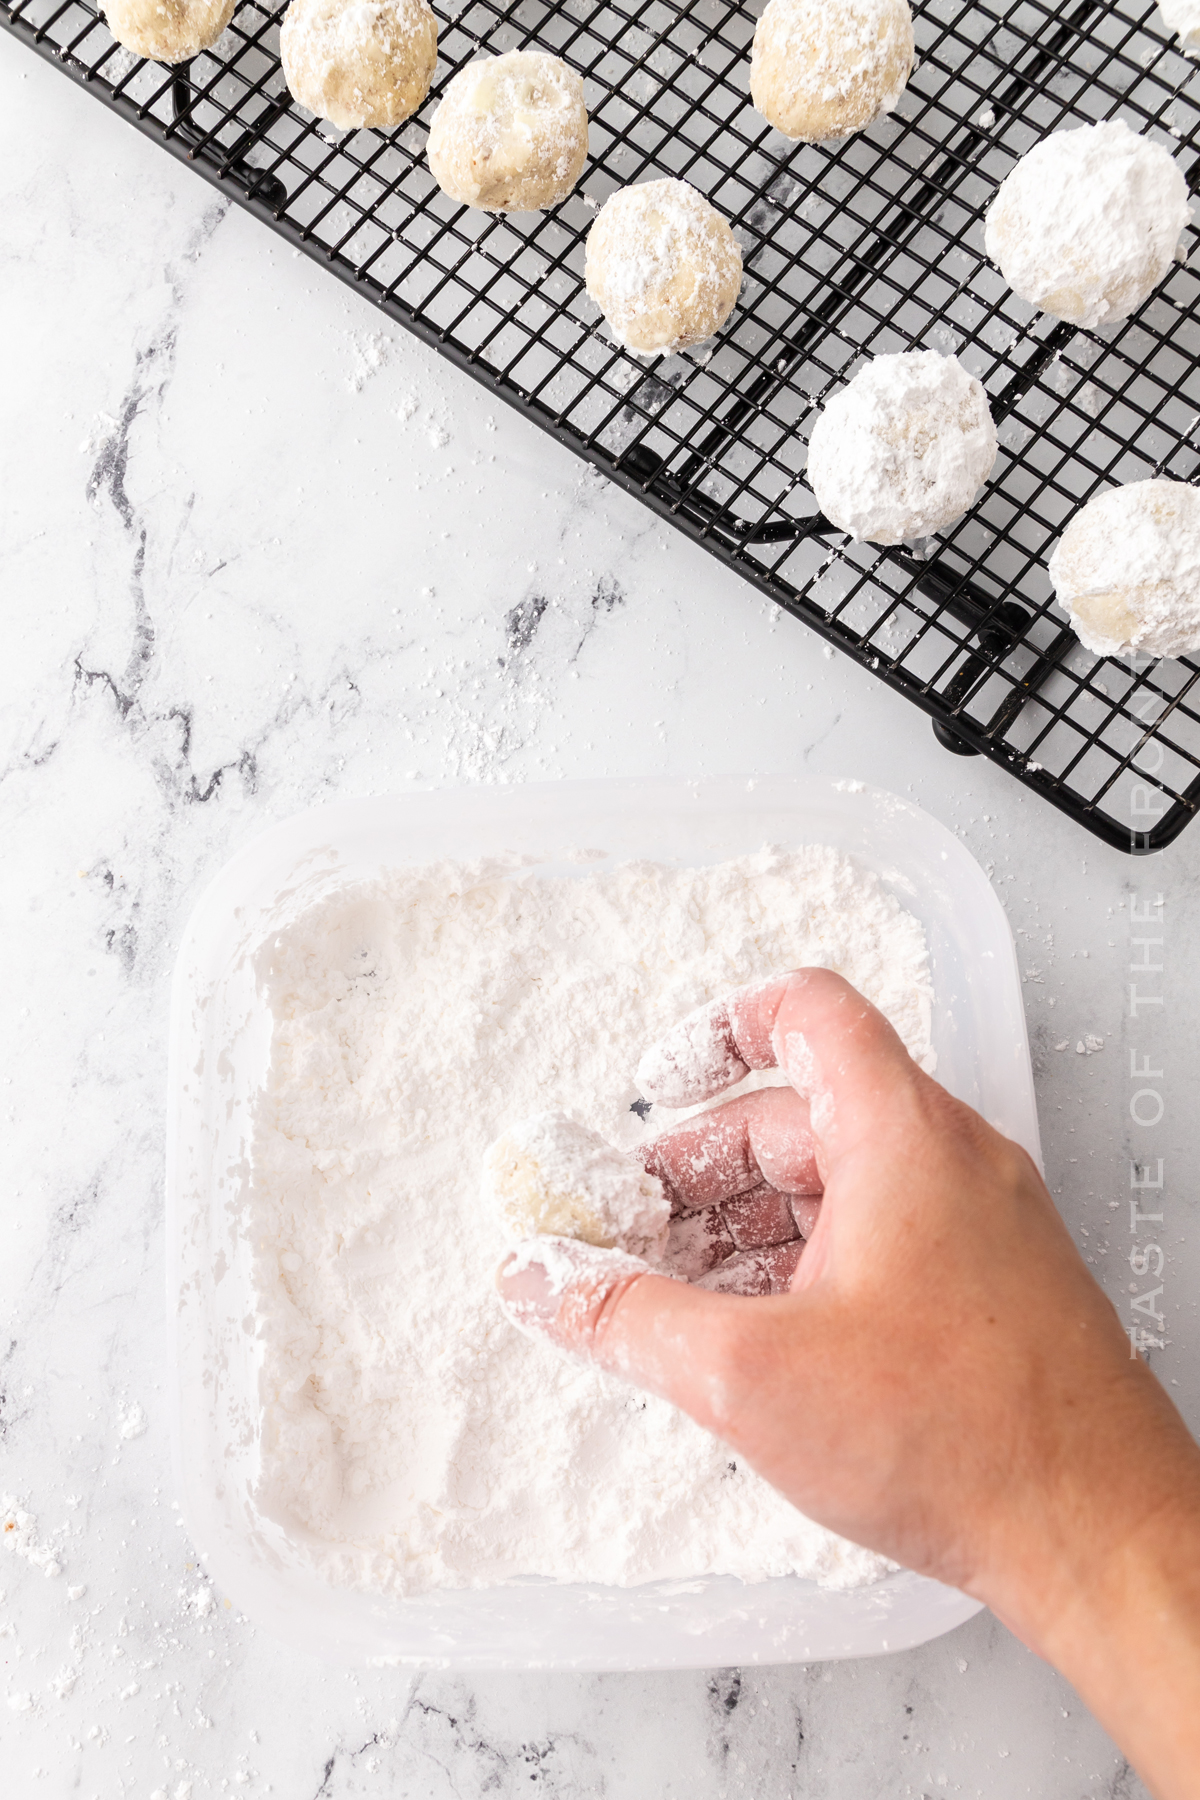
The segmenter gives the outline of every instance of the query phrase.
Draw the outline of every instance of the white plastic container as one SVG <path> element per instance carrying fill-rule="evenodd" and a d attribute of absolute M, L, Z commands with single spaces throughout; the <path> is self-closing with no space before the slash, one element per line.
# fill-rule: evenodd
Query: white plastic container
<path fill-rule="evenodd" d="M 255 985 L 251 959 L 261 941 L 330 890 L 399 866 L 513 850 L 532 854 L 547 874 L 582 876 L 578 863 L 561 860 L 568 849 L 603 849 L 610 864 L 639 856 L 692 867 L 775 845 L 836 845 L 876 871 L 927 930 L 935 990 L 933 1033 L 940 1080 L 1039 1158 L 1037 1123 L 1016 957 L 1004 914 L 979 866 L 949 832 L 909 803 L 859 784 L 774 777 L 683 782 L 604 781 L 461 789 L 343 803 L 307 812 L 265 832 L 233 858 L 207 890 L 185 931 L 173 985 L 167 1163 L 168 1294 L 173 1339 L 176 1465 L 188 1524 L 218 1586 L 253 1618 L 289 1643 L 336 1663 L 541 1668 L 628 1669 L 823 1660 L 909 1647 L 950 1629 L 978 1610 L 976 1601 L 929 1580 L 902 1572 L 862 1591 L 830 1591 L 794 1577 L 747 1585 L 726 1577 L 623 1589 L 532 1580 L 484 1590 L 445 1590 L 400 1601 L 329 1587 L 305 1565 L 294 1542 L 256 1507 L 259 1413 L 250 1260 L 239 1222 L 252 1142 L 252 1107 L 267 1066 L 271 1020 Z"/>

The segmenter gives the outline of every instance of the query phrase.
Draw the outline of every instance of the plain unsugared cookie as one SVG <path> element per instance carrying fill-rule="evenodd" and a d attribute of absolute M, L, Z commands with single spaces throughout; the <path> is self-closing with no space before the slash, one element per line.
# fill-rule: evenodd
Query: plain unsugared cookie
<path fill-rule="evenodd" d="M 214 45 L 229 23 L 235 9 L 236 0 L 105 0 L 104 15 L 114 39 L 135 55 L 167 64 L 185 61 Z"/>
<path fill-rule="evenodd" d="M 809 482 L 827 520 L 856 539 L 890 545 L 927 536 L 963 516 L 991 471 L 997 452 L 997 438 L 983 386 L 953 357 L 920 351 L 878 356 L 860 370 L 845 389 L 826 405 L 811 434 L 807 470 Z"/>
<path fill-rule="evenodd" d="M 454 77 L 433 120 L 428 143 L 429 165 L 441 189 L 455 200 L 489 211 L 539 210 L 559 204 L 572 191 L 582 170 L 588 150 L 588 119 L 581 76 L 558 58 L 542 51 L 514 51 L 473 62 Z"/>
<path fill-rule="evenodd" d="M 1044 312 L 1086 328 L 1120 321 L 1141 305 L 1168 272 L 1189 213 L 1185 175 L 1164 147 L 1135 133 L 1119 120 L 1053 134 L 1023 156 L 1001 186 L 986 218 L 986 251 L 1015 292 Z"/>
<path fill-rule="evenodd" d="M 770 124 L 792 139 L 818 143 L 859 131 L 896 106 L 911 73 L 914 59 L 913 23 L 907 0 L 770 0 L 755 30 L 751 60 L 751 91 L 754 104 Z"/>
<path fill-rule="evenodd" d="M 291 0 L 280 33 L 281 58 L 288 87 L 297 102 L 341 129 L 367 127 L 390 129 L 406 120 L 427 95 L 436 64 L 438 25 L 426 0 Z"/>
<path fill-rule="evenodd" d="M 618 190 L 607 199 L 587 237 L 585 264 L 586 291 L 600 306 L 617 342 L 640 354 L 672 352 L 700 343 L 714 334 L 733 311 L 743 278 L 741 252 L 727 221 L 689 183 L 668 178 Z"/>
<path fill-rule="evenodd" d="M 1064 608 L 1081 643 L 1099 655 L 1120 656 L 1136 651 L 1159 657 L 1179 657 L 1200 648 L 1200 492 L 1185 482 L 1161 478 L 1127 484 L 1092 499 L 1071 521 L 1050 558 L 1049 570 L 1059 604 Z"/>

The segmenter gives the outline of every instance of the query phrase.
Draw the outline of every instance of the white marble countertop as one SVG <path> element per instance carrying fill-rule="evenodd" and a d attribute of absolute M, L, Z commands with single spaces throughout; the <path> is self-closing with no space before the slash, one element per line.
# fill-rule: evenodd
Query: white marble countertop
<path fill-rule="evenodd" d="M 1135 863 L 1101 846 L 986 763 L 948 757 L 913 710 L 433 356 L 7 38 L 0 42 L 3 222 L 3 709 L 4 1177 L 0 1402 L 0 1486 L 35 1518 L 0 1565 L 1 1734 L 5 1796 L 422 1796 L 687 1797 L 1127 1796 L 1142 1790 L 1068 1688 L 986 1615 L 924 1649 L 857 1664 L 650 1676 L 334 1674 L 269 1640 L 208 1585 L 172 1495 L 164 1356 L 162 1189 L 165 1037 L 171 960 L 193 900 L 230 853 L 265 824 L 322 799 L 436 784 L 604 774 L 784 771 L 858 777 L 909 795 L 958 832 L 990 872 L 1018 936 L 1049 1178 L 1085 1252 L 1129 1322 L 1129 1157 L 1165 1159 L 1162 1375 L 1196 1423 L 1200 1413 L 1189 1189 L 1200 1133 L 1184 1105 L 1200 974 L 1193 954 L 1200 826 L 1163 857 Z M 1165 1004 L 1129 1019 L 1130 895 L 1165 894 Z M 1163 1120 L 1151 1129 L 1130 1122 L 1130 1049 L 1162 1066 Z"/>

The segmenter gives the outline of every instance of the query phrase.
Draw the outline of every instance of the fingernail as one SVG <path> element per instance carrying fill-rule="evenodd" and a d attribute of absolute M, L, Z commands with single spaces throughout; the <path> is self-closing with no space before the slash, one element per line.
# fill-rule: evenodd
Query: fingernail
<path fill-rule="evenodd" d="M 524 1328 L 544 1327 L 552 1323 L 557 1314 L 562 1288 L 556 1284 L 535 1239 L 525 1242 L 507 1257 L 497 1270 L 495 1283 L 504 1311 L 512 1323 Z"/>
<path fill-rule="evenodd" d="M 776 1033 L 776 1052 L 778 1060 L 796 1091 L 809 1102 L 811 1124 L 817 1137 L 827 1136 L 834 1126 L 834 1105 L 832 1096 L 823 1082 L 813 1049 L 802 1032 L 792 1030 Z"/>
<path fill-rule="evenodd" d="M 817 1085 L 817 1074 L 814 1053 L 805 1035 L 797 1030 L 776 1030 L 776 1053 L 780 1065 L 785 1071 L 793 1087 L 805 1098 L 811 1098 Z"/>
<path fill-rule="evenodd" d="M 569 1342 L 578 1327 L 580 1314 L 602 1293 L 626 1276 L 651 1272 L 649 1264 L 624 1252 L 596 1247 L 579 1240 L 539 1235 L 521 1242 L 499 1267 L 496 1276 L 496 1288 L 505 1314 L 516 1327 L 541 1335 L 557 1327 L 556 1337 Z"/>

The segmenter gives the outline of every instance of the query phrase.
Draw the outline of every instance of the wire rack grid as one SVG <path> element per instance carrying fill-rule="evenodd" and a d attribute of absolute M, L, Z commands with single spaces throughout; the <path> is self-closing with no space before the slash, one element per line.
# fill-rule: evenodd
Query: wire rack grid
<path fill-rule="evenodd" d="M 914 8 L 918 65 L 896 112 L 840 145 L 796 146 L 768 128 L 748 100 L 749 49 L 762 0 L 464 0 L 452 18 L 438 4 L 439 69 L 426 104 L 396 133 L 339 132 L 290 101 L 278 60 L 279 9 L 244 0 L 215 49 L 171 71 L 121 50 L 88 0 L 0 0 L 6 27 L 287 237 L 925 711 L 948 750 L 987 755 L 1109 844 L 1138 853 L 1163 849 L 1200 808 L 1200 662 L 1098 659 L 1081 648 L 1054 608 L 1045 562 L 1068 518 L 1096 491 L 1160 473 L 1191 481 L 1200 466 L 1200 332 L 1197 275 L 1181 260 L 1149 302 L 1123 325 L 1085 332 L 1037 313 L 1013 294 L 983 256 L 983 214 L 1015 159 L 1053 129 L 1118 117 L 1170 148 L 1194 189 L 1199 172 L 1194 66 L 1174 48 L 1148 0 L 925 0 Z M 889 551 L 845 540 L 819 513 L 803 479 L 808 432 L 820 406 L 865 356 L 917 347 L 955 353 L 986 386 L 1002 445 L 993 475 L 967 518 L 935 539 Z M 747 272 L 739 305 L 716 341 L 698 351 L 645 363 L 613 344 L 582 284 L 584 240 L 598 207 L 615 187 L 667 174 L 691 181 L 733 224 Z M 581 72 L 591 115 L 590 157 L 577 192 L 550 214 L 492 216 L 458 206 L 437 189 L 424 156 L 429 121 L 450 76 L 478 54 L 534 45 L 553 50 Z"/>

